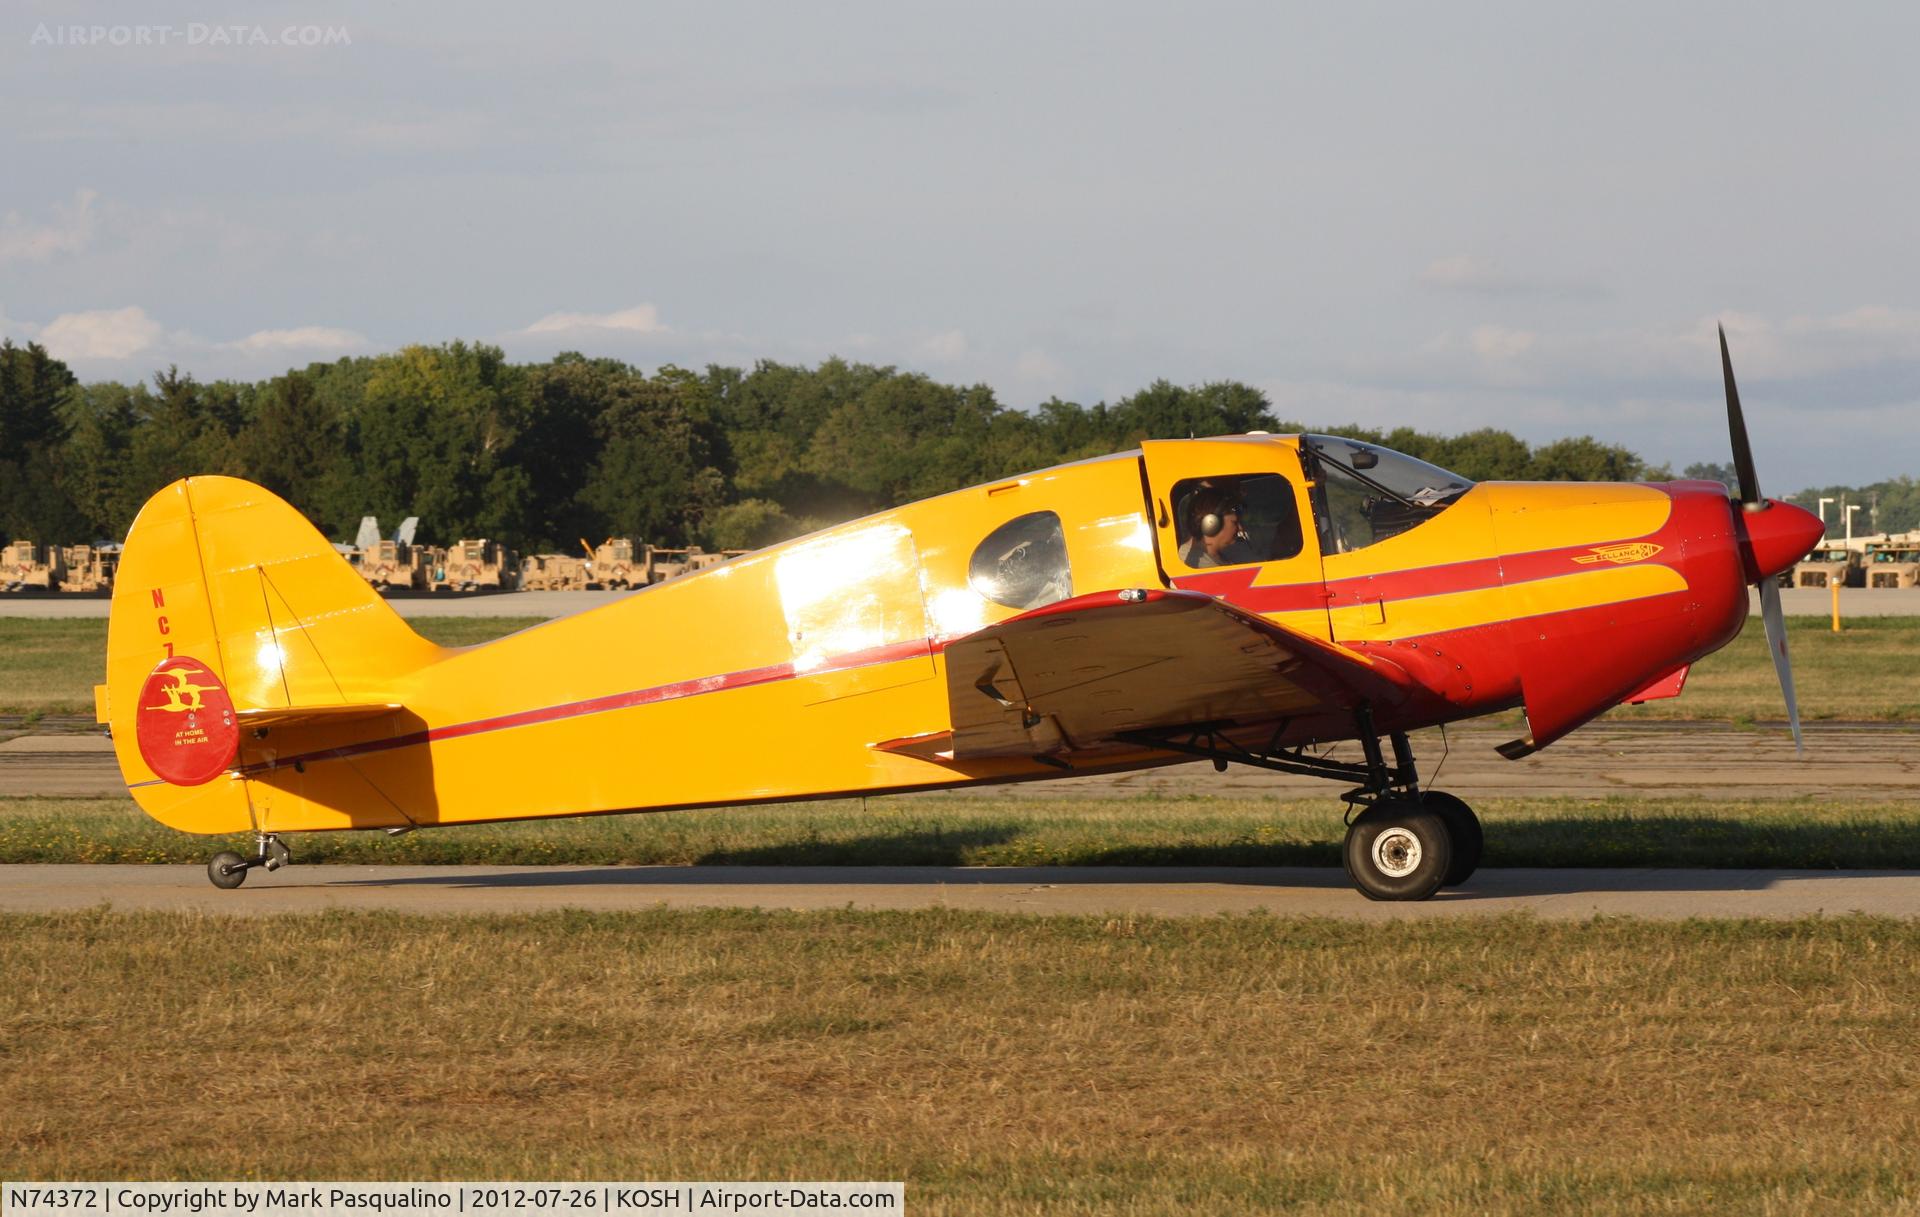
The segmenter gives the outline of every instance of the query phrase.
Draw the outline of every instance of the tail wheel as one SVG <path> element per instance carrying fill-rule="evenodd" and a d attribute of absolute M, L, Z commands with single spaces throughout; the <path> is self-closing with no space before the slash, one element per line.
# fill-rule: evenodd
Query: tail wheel
<path fill-rule="evenodd" d="M 1425 900 L 1442 886 L 1453 860 L 1452 840 L 1446 822 L 1439 813 L 1415 801 L 1395 799 L 1376 803 L 1357 816 L 1348 829 L 1343 852 L 1346 869 L 1360 891 L 1370 899 L 1385 901 Z"/>
<path fill-rule="evenodd" d="M 209 861 L 207 871 L 209 879 L 216 888 L 231 890 L 239 887 L 245 880 L 250 868 L 248 862 L 237 853 L 228 851 L 215 854 Z"/>
<path fill-rule="evenodd" d="M 1465 882 L 1476 870 L 1482 858 L 1484 838 L 1481 822 L 1468 804 L 1452 794 L 1438 791 L 1426 791 L 1422 797 L 1422 805 L 1441 816 L 1451 838 L 1453 850 L 1452 860 L 1442 883 L 1442 887 L 1455 887 Z"/>

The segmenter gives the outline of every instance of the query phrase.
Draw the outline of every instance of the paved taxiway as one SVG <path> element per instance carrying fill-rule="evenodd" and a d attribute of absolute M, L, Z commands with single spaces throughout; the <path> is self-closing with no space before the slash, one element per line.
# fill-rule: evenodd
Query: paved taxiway
<path fill-rule="evenodd" d="M 520 913 L 566 908 L 608 911 L 657 907 L 893 910 L 943 908 L 1034 914 L 1187 916 L 1255 913 L 1367 920 L 1526 913 L 1557 920 L 1626 915 L 1661 919 L 1869 914 L 1920 917 L 1920 873 L 1631 869 L 1517 869 L 1481 871 L 1465 887 L 1415 905 L 1366 901 L 1335 868 L 596 867 L 310 866 L 252 875 L 238 891 L 221 892 L 208 885 L 203 867 L 144 865 L 21 865 L 0 867 L 0 912 L 48 912 L 109 906 L 115 911 L 169 911 L 248 916 L 345 910 L 443 914 Z"/>

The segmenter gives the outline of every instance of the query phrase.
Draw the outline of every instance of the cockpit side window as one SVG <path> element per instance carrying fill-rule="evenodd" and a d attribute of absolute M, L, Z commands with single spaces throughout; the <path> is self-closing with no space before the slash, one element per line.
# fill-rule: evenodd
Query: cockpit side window
<path fill-rule="evenodd" d="M 1471 481 L 1427 463 L 1384 448 L 1340 437 L 1302 436 L 1301 451 L 1316 479 L 1313 499 L 1322 552 L 1329 555 L 1359 550 L 1407 531 L 1437 516 L 1474 486 Z"/>
<path fill-rule="evenodd" d="M 980 595 L 997 604 L 1014 609 L 1034 609 L 1072 596 L 1072 582 L 1061 519 L 1050 510 L 1018 516 L 992 531 L 975 550 L 969 564 L 969 582 Z"/>
<path fill-rule="evenodd" d="M 1275 561 L 1299 555 L 1304 544 L 1293 485 L 1280 474 L 1259 473 L 1185 479 L 1174 486 L 1176 544 L 1180 563 L 1195 569 Z"/>

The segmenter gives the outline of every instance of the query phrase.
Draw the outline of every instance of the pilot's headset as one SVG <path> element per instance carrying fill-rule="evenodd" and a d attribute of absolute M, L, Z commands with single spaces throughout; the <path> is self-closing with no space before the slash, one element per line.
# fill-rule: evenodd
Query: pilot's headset
<path fill-rule="evenodd" d="M 1225 527 L 1227 514 L 1231 513 L 1244 515 L 1244 509 L 1236 499 L 1216 490 L 1205 490 L 1196 495 L 1193 510 L 1198 513 L 1194 519 L 1195 530 L 1201 537 L 1210 538 L 1217 536 Z"/>

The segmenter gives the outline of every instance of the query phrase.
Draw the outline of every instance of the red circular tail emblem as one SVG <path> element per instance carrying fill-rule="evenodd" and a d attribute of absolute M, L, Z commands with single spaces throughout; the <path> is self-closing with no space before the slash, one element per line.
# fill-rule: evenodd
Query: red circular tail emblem
<path fill-rule="evenodd" d="M 136 715 L 136 737 L 140 754 L 156 775 L 174 785 L 202 785 L 230 768 L 238 753 L 239 733 L 232 702 L 222 683 L 207 665 L 188 656 L 175 656 L 157 666 L 141 688 Z"/>

